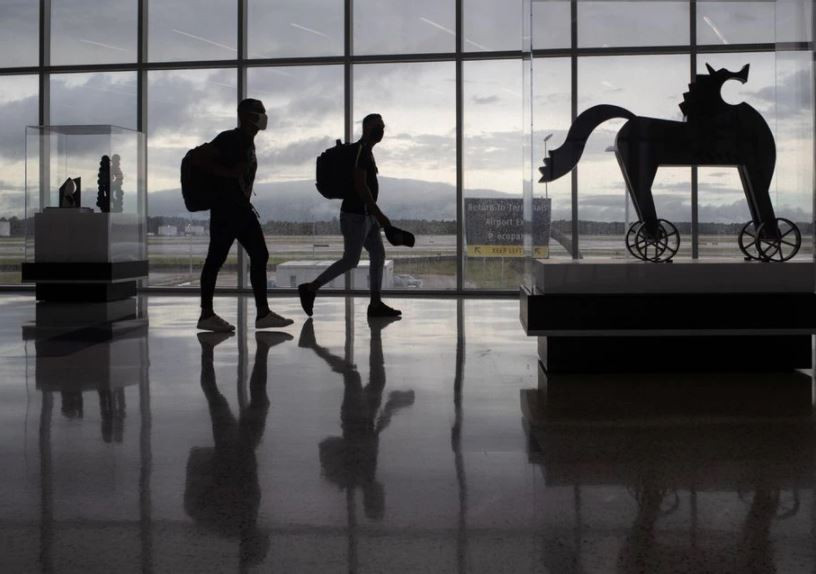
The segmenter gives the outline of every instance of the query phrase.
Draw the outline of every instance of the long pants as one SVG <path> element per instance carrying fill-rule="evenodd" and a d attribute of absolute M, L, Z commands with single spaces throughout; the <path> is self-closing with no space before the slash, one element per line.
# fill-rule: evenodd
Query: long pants
<path fill-rule="evenodd" d="M 217 276 L 235 240 L 245 249 L 250 259 L 250 278 L 258 314 L 262 315 L 269 309 L 267 299 L 267 280 L 266 269 L 269 256 L 260 222 L 251 207 L 224 210 L 212 209 L 210 223 L 210 240 L 208 252 L 201 274 L 201 307 L 206 310 L 212 310 Z"/>
<path fill-rule="evenodd" d="M 370 264 L 369 274 L 371 297 L 375 300 L 379 299 L 381 291 L 385 253 L 382 241 L 379 224 L 373 216 L 341 212 L 340 219 L 341 230 L 344 240 L 344 253 L 342 258 L 334 263 L 315 279 L 315 285 L 321 287 L 346 272 L 358 266 L 363 247 L 369 252 Z"/>

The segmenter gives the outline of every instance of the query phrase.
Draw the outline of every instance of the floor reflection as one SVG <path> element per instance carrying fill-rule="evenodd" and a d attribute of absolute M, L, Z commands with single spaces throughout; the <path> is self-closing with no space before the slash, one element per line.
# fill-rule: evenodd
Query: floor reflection
<path fill-rule="evenodd" d="M 348 556 L 348 568 L 351 573 L 358 570 L 357 515 L 356 493 L 361 492 L 364 515 L 368 520 L 383 521 L 386 509 L 386 487 L 376 478 L 381 433 L 386 430 L 395 414 L 415 404 L 414 390 L 395 390 L 390 392 L 384 406 L 381 399 L 386 385 L 386 373 L 382 339 L 383 330 L 400 318 L 369 318 L 370 339 L 369 356 L 369 380 L 365 387 L 355 364 L 347 357 L 340 357 L 317 342 L 313 322 L 310 318 L 303 324 L 298 343 L 300 347 L 310 349 L 329 366 L 332 371 L 341 375 L 343 382 L 343 398 L 340 408 L 341 436 L 328 436 L 319 443 L 319 456 L 322 476 L 345 492 L 349 543 Z M 345 349 L 352 348 L 351 341 L 346 341 Z"/>
<path fill-rule="evenodd" d="M 584 572 L 585 558 L 582 554 L 595 534 L 585 524 L 583 499 L 588 491 L 618 487 L 624 489 L 635 510 L 616 553 L 614 571 L 622 573 L 703 572 L 765 573 L 780 572 L 772 530 L 801 512 L 800 491 L 813 488 L 816 429 L 812 416 L 812 376 L 800 372 L 770 375 L 612 376 L 557 376 L 549 378 L 542 373 L 539 388 L 521 392 L 531 462 L 541 468 L 547 488 L 572 487 L 575 495 L 575 528 L 572 546 L 565 552 L 559 535 L 548 541 L 547 566 L 557 572 Z M 698 520 L 699 497 L 707 493 L 727 496 L 719 509 L 741 515 L 733 532 L 724 536 Z"/>
<path fill-rule="evenodd" d="M 562 377 L 549 378 L 537 370 L 535 342 L 520 332 L 516 301 L 401 300 L 405 318 L 395 322 L 368 322 L 364 300 L 326 298 L 317 317 L 282 333 L 255 333 L 247 316 L 247 299 L 218 299 L 219 314 L 239 326 L 234 337 L 195 333 L 195 300 L 151 297 L 151 328 L 101 335 L 88 332 L 20 337 L 20 328 L 0 330 L 4 377 L 0 382 L 0 459 L 4 469 L 4 489 L 0 489 L 0 572 L 124 571 L 159 572 L 422 572 L 660 573 L 816 572 L 816 497 L 816 440 L 811 373 Z M 22 322 L 33 317 L 33 305 L 18 299 L 11 313 Z M 293 316 L 300 303 L 283 299 L 275 308 Z"/>
<path fill-rule="evenodd" d="M 238 419 L 234 416 L 228 402 L 218 389 L 214 366 L 214 348 L 233 334 L 213 333 L 201 333 L 197 335 L 201 348 L 201 386 L 207 401 L 211 418 L 214 447 L 194 447 L 188 456 L 184 497 L 184 510 L 198 523 L 224 537 L 238 539 L 241 566 L 262 563 L 270 546 L 270 533 L 259 528 L 257 522 L 261 493 L 255 452 L 263 436 L 270 402 L 267 393 L 267 368 L 270 348 L 292 339 L 291 334 L 280 332 L 257 332 L 254 362 L 249 382 L 250 399 L 248 405 L 242 405 Z"/>

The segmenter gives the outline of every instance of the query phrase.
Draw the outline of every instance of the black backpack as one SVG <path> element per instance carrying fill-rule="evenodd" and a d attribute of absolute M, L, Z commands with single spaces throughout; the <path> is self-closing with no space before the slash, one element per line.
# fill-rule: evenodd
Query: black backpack
<path fill-rule="evenodd" d="M 182 194 L 185 206 L 187 210 L 192 212 L 209 210 L 212 207 L 213 197 L 216 192 L 219 183 L 218 178 L 202 171 L 194 166 L 190 156 L 203 146 L 198 146 L 187 152 L 181 163 L 181 182 Z"/>
<path fill-rule="evenodd" d="M 345 199 L 353 188 L 353 170 L 357 144 L 344 144 L 338 139 L 333 147 L 327 149 L 316 158 L 316 186 L 321 195 L 329 199 Z"/>

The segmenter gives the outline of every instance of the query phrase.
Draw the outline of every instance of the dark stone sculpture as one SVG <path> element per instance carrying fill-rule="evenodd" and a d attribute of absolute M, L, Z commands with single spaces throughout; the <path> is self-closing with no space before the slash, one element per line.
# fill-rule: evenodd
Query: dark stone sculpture
<path fill-rule="evenodd" d="M 99 169 L 97 182 L 98 186 L 98 192 L 96 204 L 103 213 L 107 213 L 110 212 L 110 182 L 111 164 L 110 159 L 107 155 L 103 155 L 100 161 L 100 165 Z"/>
<path fill-rule="evenodd" d="M 737 240 L 746 260 L 787 261 L 797 253 L 801 245 L 801 233 L 794 223 L 784 218 L 776 218 L 770 198 L 769 188 L 775 166 L 776 154 L 773 134 L 760 113 L 747 103 L 731 105 L 722 100 L 720 91 L 723 84 L 732 79 L 745 83 L 750 69 L 747 64 L 737 73 L 725 69 L 715 70 L 707 64 L 708 74 L 697 75 L 680 106 L 687 121 L 682 122 L 637 116 L 622 107 L 607 105 L 594 106 L 581 113 L 570 128 L 565 143 L 551 152 L 540 169 L 542 182 L 552 181 L 568 173 L 578 162 L 591 132 L 601 123 L 613 118 L 628 119 L 616 136 L 615 153 L 639 220 L 627 230 L 626 247 L 632 255 L 644 261 L 670 261 L 679 248 L 679 233 L 673 224 L 657 216 L 651 189 L 658 167 L 662 165 L 681 166 L 737 166 L 752 218 L 743 227 Z"/>

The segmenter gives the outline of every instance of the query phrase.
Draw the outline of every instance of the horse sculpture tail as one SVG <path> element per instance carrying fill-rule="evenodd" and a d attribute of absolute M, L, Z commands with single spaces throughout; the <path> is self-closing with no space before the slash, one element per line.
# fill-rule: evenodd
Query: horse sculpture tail
<path fill-rule="evenodd" d="M 562 146 L 549 152 L 549 156 L 544 159 L 544 166 L 538 169 L 542 175 L 540 182 L 549 182 L 559 178 L 571 170 L 578 162 L 583 152 L 588 137 L 597 126 L 606 121 L 613 118 L 621 118 L 630 119 L 636 116 L 626 109 L 612 105 L 599 105 L 587 109 L 578 116 L 570 128 L 566 140 Z"/>

